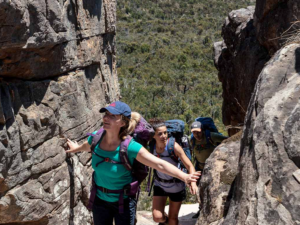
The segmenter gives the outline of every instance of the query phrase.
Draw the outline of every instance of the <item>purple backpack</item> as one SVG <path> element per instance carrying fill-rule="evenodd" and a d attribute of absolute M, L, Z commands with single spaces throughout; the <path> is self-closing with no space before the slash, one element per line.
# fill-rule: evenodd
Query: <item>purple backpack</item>
<path fill-rule="evenodd" d="M 117 190 L 110 190 L 103 187 L 97 186 L 94 180 L 94 172 L 92 178 L 92 182 L 91 193 L 89 201 L 88 209 L 92 210 L 93 205 L 97 190 L 98 189 L 103 192 L 108 193 L 120 193 L 119 202 L 119 213 L 123 213 L 124 209 L 124 194 L 133 197 L 138 198 L 140 189 L 140 185 L 147 176 L 149 171 L 149 168 L 135 159 L 134 160 L 132 166 L 129 162 L 128 154 L 127 149 L 132 137 L 128 135 L 125 140 L 121 142 L 120 149 L 120 161 L 118 162 L 101 156 L 97 154 L 94 150 L 96 146 L 99 142 L 101 138 L 105 133 L 105 131 L 102 127 L 96 134 L 87 134 L 93 137 L 91 148 L 92 154 L 96 155 L 104 159 L 100 163 L 104 162 L 108 162 L 116 164 L 123 164 L 126 169 L 132 173 L 133 178 L 133 182 L 129 184 L 124 186 L 123 189 Z M 154 131 L 150 124 L 148 124 L 146 120 L 141 117 L 141 119 L 137 125 L 133 134 L 132 135 L 134 140 L 140 143 L 145 147 L 146 147 L 148 141 L 153 137 Z"/>
<path fill-rule="evenodd" d="M 146 148 L 148 141 L 150 141 L 152 138 L 155 132 L 151 125 L 142 117 L 141 118 L 134 131 L 132 135 L 135 141 L 136 141 L 141 144 Z"/>

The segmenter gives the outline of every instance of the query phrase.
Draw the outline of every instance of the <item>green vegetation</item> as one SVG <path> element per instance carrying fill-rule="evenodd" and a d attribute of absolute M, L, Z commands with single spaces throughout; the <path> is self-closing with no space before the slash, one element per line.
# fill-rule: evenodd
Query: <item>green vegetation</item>
<path fill-rule="evenodd" d="M 118 73 L 121 90 L 122 100 L 130 105 L 132 109 L 140 113 L 147 119 L 153 118 L 172 119 L 181 119 L 189 124 L 198 116 L 212 116 L 220 130 L 224 132 L 221 113 L 222 99 L 222 86 L 217 77 L 217 71 L 213 62 L 213 43 L 221 39 L 221 28 L 227 15 L 231 10 L 249 6 L 251 0 L 155 0 L 151 1 L 135 0 L 119 0 L 117 8 L 117 43 Z"/>
<path fill-rule="evenodd" d="M 132 109 L 140 113 L 147 119 L 153 118 L 172 119 L 181 119 L 189 124 L 198 116 L 211 116 L 221 132 L 226 134 L 222 121 L 221 109 L 222 103 L 222 86 L 217 77 L 217 71 L 213 62 L 213 43 L 221 39 L 222 26 L 228 13 L 232 10 L 242 8 L 251 4 L 249 0 L 154 0 L 150 1 L 136 0 L 118 0 L 117 11 L 117 45 L 118 73 L 121 91 L 122 101 L 128 103 Z M 141 210 L 150 210 L 152 198 L 143 192 L 139 202 Z M 189 192 L 185 203 L 196 202 L 195 196 L 191 196 Z M 142 190 L 146 187 L 146 182 L 144 182 Z"/>

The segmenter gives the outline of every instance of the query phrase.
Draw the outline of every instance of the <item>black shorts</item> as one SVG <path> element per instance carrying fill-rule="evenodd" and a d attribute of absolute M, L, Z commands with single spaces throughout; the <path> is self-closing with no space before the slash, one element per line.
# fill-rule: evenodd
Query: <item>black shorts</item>
<path fill-rule="evenodd" d="M 153 196 L 165 196 L 169 197 L 170 200 L 174 202 L 181 202 L 186 199 L 186 190 L 184 189 L 181 191 L 176 193 L 172 193 L 166 192 L 160 187 L 158 186 L 154 186 L 154 191 Z"/>

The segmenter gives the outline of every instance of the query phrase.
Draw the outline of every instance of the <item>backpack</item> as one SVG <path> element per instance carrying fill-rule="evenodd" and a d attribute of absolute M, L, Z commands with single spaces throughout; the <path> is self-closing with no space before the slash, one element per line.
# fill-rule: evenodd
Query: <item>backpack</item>
<path fill-rule="evenodd" d="M 191 160 L 191 153 L 189 140 L 187 135 L 184 135 L 184 128 L 185 124 L 184 121 L 180 120 L 176 119 L 178 120 L 169 120 L 165 122 L 167 129 L 169 138 L 168 147 L 168 151 L 173 160 L 179 162 L 179 169 L 184 170 L 182 171 L 187 172 L 187 170 L 184 165 L 181 161 L 175 154 L 174 151 L 174 147 L 175 141 L 182 147 L 187 157 Z"/>
<path fill-rule="evenodd" d="M 206 140 L 206 145 L 208 149 L 210 146 L 216 146 L 216 145 L 211 139 L 211 132 L 219 133 L 218 129 L 217 128 L 214 123 L 213 119 L 210 117 L 199 117 L 194 120 L 200 122 L 201 122 L 202 126 L 203 131 L 204 129 Z M 194 148 L 195 144 L 195 139 L 192 133 L 191 138 L 192 144 L 192 148 Z"/>
<path fill-rule="evenodd" d="M 129 162 L 128 154 L 127 149 L 130 142 L 133 139 L 145 146 L 152 137 L 154 133 L 154 131 L 152 127 L 142 116 L 134 131 L 132 137 L 128 135 L 126 139 L 121 142 L 120 149 L 120 162 L 117 162 L 108 158 L 104 158 L 96 153 L 94 149 L 101 139 L 102 135 L 105 135 L 105 131 L 102 127 L 96 134 L 87 134 L 93 137 L 91 148 L 92 153 L 104 159 L 100 163 L 105 161 L 116 164 L 122 164 L 129 171 L 131 171 L 133 179 L 133 182 L 127 185 L 122 189 L 118 190 L 111 190 L 101 187 L 97 186 L 94 179 L 94 171 L 92 177 L 92 181 L 91 192 L 88 207 L 89 210 L 92 210 L 93 205 L 97 190 L 98 189 L 103 192 L 108 193 L 120 193 L 119 202 L 119 213 L 124 213 L 123 202 L 124 202 L 123 197 L 125 195 L 138 198 L 140 189 L 140 185 L 147 176 L 149 171 L 149 168 L 135 159 L 134 160 L 132 166 Z"/>
<path fill-rule="evenodd" d="M 148 143 L 152 138 L 155 132 L 151 125 L 142 117 L 141 118 L 134 131 L 132 135 L 135 141 L 141 144 L 146 148 Z"/>
<path fill-rule="evenodd" d="M 184 121 L 180 120 L 169 120 L 165 122 L 165 124 L 167 128 L 168 136 L 170 137 L 174 137 L 177 143 L 179 143 L 181 146 L 181 138 L 183 137 L 184 133 L 184 128 L 185 124 Z"/>

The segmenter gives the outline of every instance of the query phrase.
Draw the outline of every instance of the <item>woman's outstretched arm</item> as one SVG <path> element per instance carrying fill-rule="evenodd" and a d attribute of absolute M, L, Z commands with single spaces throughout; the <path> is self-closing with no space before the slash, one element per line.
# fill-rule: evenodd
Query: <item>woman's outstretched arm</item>
<path fill-rule="evenodd" d="M 176 167 L 169 163 L 165 161 L 160 159 L 147 151 L 143 146 L 138 153 L 136 159 L 140 162 L 145 165 L 153 168 L 159 171 L 169 175 L 173 177 L 175 177 L 183 181 L 188 185 L 192 182 L 196 182 L 199 178 L 200 176 L 200 172 L 195 172 L 191 174 L 187 174 L 183 172 Z"/>
<path fill-rule="evenodd" d="M 188 170 L 189 174 L 193 174 L 195 171 L 195 169 L 192 163 L 188 157 L 186 155 L 184 151 L 181 146 L 177 143 L 175 141 L 174 149 L 176 156 L 178 156 L 183 163 L 186 169 Z M 192 194 L 196 194 L 198 188 L 196 182 L 192 182 L 189 186 L 189 189 Z"/>

